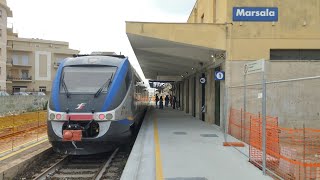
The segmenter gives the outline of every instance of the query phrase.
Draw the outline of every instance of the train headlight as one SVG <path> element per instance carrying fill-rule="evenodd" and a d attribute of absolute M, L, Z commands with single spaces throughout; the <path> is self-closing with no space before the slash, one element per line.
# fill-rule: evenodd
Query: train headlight
<path fill-rule="evenodd" d="M 113 112 L 99 112 L 94 115 L 94 119 L 100 121 L 108 121 L 113 119 L 114 117 Z"/>
<path fill-rule="evenodd" d="M 106 114 L 106 117 L 104 117 L 108 120 L 111 120 L 113 117 L 114 116 L 110 113 Z"/>
<path fill-rule="evenodd" d="M 57 112 L 49 110 L 48 120 L 52 121 L 56 120 L 60 121 L 61 120 L 65 120 L 66 117 L 64 112 Z"/>
<path fill-rule="evenodd" d="M 53 113 L 52 112 L 49 116 L 50 120 L 54 120 L 55 118 L 55 114 Z"/>
<path fill-rule="evenodd" d="M 105 115 L 104 114 L 100 114 L 99 117 L 100 120 L 104 120 L 105 119 Z"/>
<path fill-rule="evenodd" d="M 60 114 L 56 114 L 56 118 L 57 120 L 61 120 L 62 115 Z"/>

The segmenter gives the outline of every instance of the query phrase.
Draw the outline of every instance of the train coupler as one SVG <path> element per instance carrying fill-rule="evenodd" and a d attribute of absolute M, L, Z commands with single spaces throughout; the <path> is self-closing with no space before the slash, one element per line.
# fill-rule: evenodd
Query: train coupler
<path fill-rule="evenodd" d="M 63 141 L 81 141 L 82 139 L 82 130 L 63 130 Z"/>

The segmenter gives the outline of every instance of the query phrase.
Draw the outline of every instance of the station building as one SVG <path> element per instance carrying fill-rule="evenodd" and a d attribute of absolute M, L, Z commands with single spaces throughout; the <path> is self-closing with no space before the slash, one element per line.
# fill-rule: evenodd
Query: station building
<path fill-rule="evenodd" d="M 0 3 L 0 44 L 0 89 L 10 92 L 16 92 L 28 90 L 29 91 L 51 91 L 51 84 L 60 61 L 65 58 L 73 55 L 80 52 L 69 48 L 69 43 L 67 42 L 55 41 L 39 39 L 22 38 L 16 33 L 14 33 L 12 28 L 7 28 L 7 18 L 12 16 L 12 11 L 7 5 L 6 0 L 1 0 Z"/>
<path fill-rule="evenodd" d="M 320 0 L 283 0 L 279 1 L 273 0 L 268 1 L 262 0 L 197 0 L 186 23 L 176 23 L 126 22 L 126 32 L 138 60 L 147 79 L 158 81 L 175 81 L 174 91 L 180 102 L 181 109 L 197 118 L 221 127 L 223 120 L 223 111 L 232 108 L 240 109 L 244 101 L 237 97 L 244 97 L 242 88 L 234 89 L 229 88 L 234 86 L 243 85 L 244 81 L 244 65 L 257 60 L 266 59 L 266 75 L 267 81 L 273 81 L 306 77 L 320 75 Z M 311 120 L 309 126 L 317 125 L 317 106 L 309 106 L 317 100 L 319 96 L 314 96 L 314 87 L 320 83 L 310 82 L 302 82 L 306 86 L 305 90 L 297 84 L 293 86 L 289 83 L 278 91 L 268 92 L 268 100 L 276 102 L 267 104 L 267 115 L 279 116 L 279 112 L 287 112 L 281 118 L 281 124 L 289 126 L 292 114 L 301 121 L 301 117 Z M 254 103 L 247 102 L 248 109 L 254 113 L 261 113 L 261 100 Z M 261 78 L 260 74 L 255 74 L 248 78 L 248 83 L 259 83 Z M 221 81 L 215 81 L 215 73 L 219 71 L 225 71 L 225 79 Z M 259 93 L 252 92 L 247 99 L 259 99 Z M 202 85 L 199 81 L 203 76 L 207 81 Z M 289 93 L 294 91 L 299 93 Z"/>

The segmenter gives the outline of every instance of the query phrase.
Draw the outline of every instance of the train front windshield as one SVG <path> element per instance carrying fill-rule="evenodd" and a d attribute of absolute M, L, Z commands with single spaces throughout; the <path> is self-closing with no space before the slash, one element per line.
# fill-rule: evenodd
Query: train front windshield
<path fill-rule="evenodd" d="M 65 67 L 63 70 L 60 88 L 60 93 L 66 93 L 66 88 L 64 87 L 64 83 L 67 88 L 67 92 L 71 94 L 73 93 L 78 94 L 84 93 L 87 94 L 89 93 L 92 94 L 96 93 L 99 89 L 103 87 L 108 81 L 112 81 L 112 79 L 117 68 L 115 67 L 110 67 L 102 66 L 100 67 Z M 102 92 L 106 92 L 109 86 L 105 86 L 102 90 Z"/>

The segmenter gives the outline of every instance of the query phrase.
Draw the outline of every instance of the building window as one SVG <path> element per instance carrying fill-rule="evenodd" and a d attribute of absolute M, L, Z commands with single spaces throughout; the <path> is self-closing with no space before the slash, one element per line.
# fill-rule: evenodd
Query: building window
<path fill-rule="evenodd" d="M 2 73 L 2 67 L 0 67 L 0 76 Z"/>
<path fill-rule="evenodd" d="M 46 86 L 39 86 L 39 92 L 46 92 Z"/>
<path fill-rule="evenodd" d="M 2 29 L 0 29 L 0 37 L 2 37 Z"/>
<path fill-rule="evenodd" d="M 29 71 L 27 70 L 23 70 L 21 71 L 22 75 L 22 79 L 28 79 L 29 77 Z"/>
<path fill-rule="evenodd" d="M 19 57 L 16 55 L 12 55 L 13 65 L 18 65 L 19 63 Z"/>
<path fill-rule="evenodd" d="M 310 50 L 294 49 L 296 50 L 290 49 L 285 49 L 281 50 L 277 49 L 278 50 L 272 49 L 270 51 L 270 60 L 320 60 L 320 49 L 316 50 Z"/>
<path fill-rule="evenodd" d="M 12 87 L 13 91 L 14 92 L 25 92 L 27 90 L 27 86 L 14 86 Z"/>
<path fill-rule="evenodd" d="M 2 10 L 0 10 L 0 18 L 2 18 Z"/>
<path fill-rule="evenodd" d="M 27 55 L 23 55 L 22 58 L 22 64 L 25 65 L 29 65 L 29 57 Z"/>

